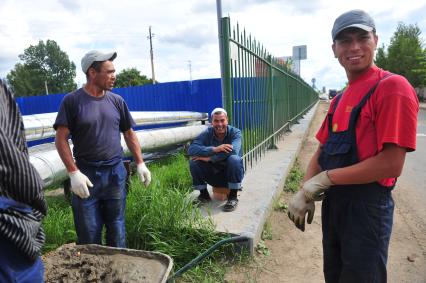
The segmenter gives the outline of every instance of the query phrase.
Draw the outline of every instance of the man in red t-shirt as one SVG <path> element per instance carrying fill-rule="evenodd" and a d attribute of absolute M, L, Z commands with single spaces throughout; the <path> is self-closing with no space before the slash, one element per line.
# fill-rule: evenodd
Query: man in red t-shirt
<path fill-rule="evenodd" d="M 360 10 L 352 10 L 341 15 L 335 20 L 332 32 L 332 48 L 335 56 L 346 71 L 349 84 L 346 90 L 332 101 L 328 114 L 316 136 L 321 144 L 309 163 L 302 188 L 295 196 L 289 206 L 289 216 L 299 229 L 304 230 L 306 213 L 310 224 L 312 220 L 315 207 L 313 201 L 323 200 L 322 207 L 322 220 L 325 282 L 386 282 L 386 271 L 387 253 L 392 226 L 394 205 L 391 192 L 403 168 L 406 152 L 415 151 L 416 141 L 417 115 L 419 106 L 415 91 L 404 77 L 384 71 L 374 65 L 373 60 L 378 41 L 373 20 L 368 14 Z"/>

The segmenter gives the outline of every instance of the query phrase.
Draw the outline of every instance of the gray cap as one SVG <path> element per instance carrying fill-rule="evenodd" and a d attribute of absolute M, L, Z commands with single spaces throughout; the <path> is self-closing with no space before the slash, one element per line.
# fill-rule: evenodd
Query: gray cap
<path fill-rule="evenodd" d="M 362 29 L 369 32 L 375 30 L 375 25 L 374 21 L 369 14 L 364 11 L 360 10 L 351 10 L 341 15 L 335 20 L 332 31 L 332 36 L 333 42 L 337 35 L 342 31 L 347 28 L 354 27 Z"/>
<path fill-rule="evenodd" d="M 106 53 L 102 53 L 96 50 L 90 50 L 81 60 L 81 66 L 84 73 L 87 73 L 87 71 L 92 64 L 96 61 L 102 62 L 105 61 L 112 61 L 117 57 L 117 53 L 116 52 Z"/>

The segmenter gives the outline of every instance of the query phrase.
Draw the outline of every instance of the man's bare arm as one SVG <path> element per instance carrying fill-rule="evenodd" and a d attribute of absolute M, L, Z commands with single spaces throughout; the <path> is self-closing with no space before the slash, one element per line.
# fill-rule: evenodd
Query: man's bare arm
<path fill-rule="evenodd" d="M 346 184 L 364 184 L 373 182 L 388 178 L 394 178 L 399 177 L 402 171 L 405 160 L 406 153 L 406 149 L 393 144 L 385 144 L 383 150 L 376 155 L 351 166 L 329 170 L 328 175 L 333 184 L 345 185 Z"/>
<path fill-rule="evenodd" d="M 136 164 L 139 164 L 144 162 L 142 157 L 142 153 L 140 145 L 137 136 L 133 130 L 129 129 L 123 133 L 123 136 L 125 140 L 126 144 L 133 156 Z"/>
<path fill-rule="evenodd" d="M 68 172 L 73 172 L 77 170 L 79 170 L 78 169 L 74 161 L 72 154 L 71 149 L 68 142 L 69 133 L 70 133 L 68 128 L 64 126 L 58 126 L 57 130 L 56 131 L 55 141 L 55 145 L 59 155 L 65 166 Z"/>

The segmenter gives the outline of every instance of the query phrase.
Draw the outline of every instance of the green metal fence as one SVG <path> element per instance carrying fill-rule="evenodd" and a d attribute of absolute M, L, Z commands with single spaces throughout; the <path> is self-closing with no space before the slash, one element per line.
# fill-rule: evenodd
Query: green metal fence
<path fill-rule="evenodd" d="M 241 129 L 243 134 L 243 146 L 245 166 L 252 166 L 269 149 L 274 147 L 277 141 L 293 123 L 313 106 L 319 98 L 315 90 L 311 87 L 296 74 L 289 72 L 284 62 L 272 56 L 264 49 L 262 45 L 244 31 L 240 31 L 238 24 L 231 30 L 230 19 L 226 16 L 222 21 L 223 67 L 223 102 L 228 114 L 230 124 Z"/>

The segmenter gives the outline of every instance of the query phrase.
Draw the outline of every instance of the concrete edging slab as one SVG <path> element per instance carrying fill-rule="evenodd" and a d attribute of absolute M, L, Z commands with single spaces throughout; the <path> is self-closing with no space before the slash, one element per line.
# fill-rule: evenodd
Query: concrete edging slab
<path fill-rule="evenodd" d="M 216 225 L 216 231 L 228 233 L 232 235 L 237 235 L 249 237 L 248 249 L 253 255 L 255 247 L 260 240 L 264 224 L 271 211 L 275 200 L 281 193 L 286 179 L 298 155 L 305 137 L 308 133 L 312 118 L 318 107 L 318 102 L 299 120 L 299 123 L 292 126 L 291 131 L 285 135 L 277 144 L 277 149 L 269 150 L 260 161 L 246 172 L 243 182 L 243 190 L 239 194 L 239 203 L 237 209 L 232 212 L 222 212 L 222 206 L 226 203 L 223 201 L 218 201 L 214 200 L 208 204 L 200 208 L 202 212 L 206 217 L 211 216 L 213 221 Z"/>

